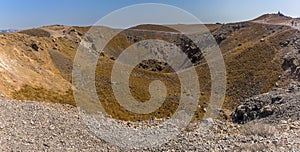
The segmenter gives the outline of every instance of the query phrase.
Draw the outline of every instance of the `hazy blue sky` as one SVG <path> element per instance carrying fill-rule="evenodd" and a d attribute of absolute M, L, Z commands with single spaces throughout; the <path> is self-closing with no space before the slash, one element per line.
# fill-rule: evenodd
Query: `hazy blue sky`
<path fill-rule="evenodd" d="M 206 23 L 210 23 L 223 22 L 227 23 L 252 19 L 265 13 L 273 13 L 280 11 L 285 14 L 294 17 L 300 16 L 300 0 L 163 0 L 165 1 L 159 0 L 47 0 L 2 0 L 0 3 L 0 29 L 4 29 L 11 28 L 18 29 L 43 26 L 46 25 L 56 24 L 71 25 L 90 25 L 94 23 L 102 17 L 115 10 L 130 5 L 144 3 L 160 3 L 173 5 L 183 9 L 191 13 L 197 17 L 202 21 Z"/>

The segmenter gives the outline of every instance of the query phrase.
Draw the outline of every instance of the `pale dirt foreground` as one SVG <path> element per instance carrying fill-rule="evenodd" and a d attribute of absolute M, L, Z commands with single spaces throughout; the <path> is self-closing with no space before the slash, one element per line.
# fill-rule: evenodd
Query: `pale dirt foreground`
<path fill-rule="evenodd" d="M 120 148 L 116 146 L 109 144 L 95 136 L 92 132 L 89 131 L 78 113 L 77 109 L 71 106 L 58 104 L 27 101 L 23 101 L 0 99 L 0 150 L 3 151 L 128 151 L 129 149 Z M 280 123 L 274 126 L 268 125 L 262 122 L 256 121 L 242 125 L 208 119 L 197 124 L 193 124 L 188 127 L 175 139 L 160 147 L 139 149 L 138 151 L 184 151 L 188 150 L 193 151 L 230 151 L 234 150 L 238 151 L 242 150 L 249 151 L 253 150 L 258 151 L 264 150 L 271 151 L 300 151 L 300 122 L 287 120 Z M 202 127 L 212 123 L 212 127 L 206 132 Z M 135 123 L 124 122 L 123 124 L 129 127 L 134 127 Z M 137 149 L 130 149 L 137 152 Z"/>

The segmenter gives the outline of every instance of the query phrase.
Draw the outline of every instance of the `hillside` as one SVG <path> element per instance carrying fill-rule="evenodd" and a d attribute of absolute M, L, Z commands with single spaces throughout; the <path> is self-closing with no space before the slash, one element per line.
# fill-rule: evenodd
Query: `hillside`
<path fill-rule="evenodd" d="M 286 16 L 283 14 L 279 12 L 276 14 L 265 14 L 253 20 L 254 21 L 265 21 L 267 23 L 271 23 L 275 24 L 282 23 L 289 21 L 293 19 L 292 17 Z"/>
<path fill-rule="evenodd" d="M 64 103 L 75 105 L 72 95 L 71 86 L 71 74 L 73 62 L 77 47 L 85 33 L 90 27 L 71 27 L 55 25 L 36 29 L 25 30 L 15 33 L 0 36 L 1 52 L 1 60 L 2 78 L 0 91 L 8 97 L 11 98 Z M 231 110 L 242 100 L 255 95 L 266 92 L 273 88 L 279 77 L 283 74 L 284 70 L 281 66 L 283 62 L 282 51 L 286 46 L 280 46 L 299 32 L 286 26 L 261 24 L 250 22 L 244 22 L 242 23 L 237 23 L 213 26 L 209 25 L 212 33 L 218 42 L 224 56 L 226 65 L 228 83 L 226 100 L 224 104 L 224 110 L 227 116 L 229 115 Z M 200 84 L 203 89 L 203 94 L 198 111 L 197 118 L 201 118 L 207 104 L 210 93 L 210 74 L 206 63 L 200 50 L 196 48 L 183 37 L 175 33 L 163 30 L 166 34 L 160 34 L 159 26 L 139 26 L 140 30 L 132 29 L 123 32 L 116 37 L 109 45 L 108 49 L 98 63 L 102 67 L 97 74 L 102 77 L 96 83 L 99 95 L 103 94 L 108 97 L 111 102 L 106 106 L 115 108 L 119 106 L 115 102 L 110 90 L 101 88 L 101 86 L 108 84 L 110 79 L 110 69 L 118 55 L 118 50 L 121 51 L 128 46 L 142 39 L 146 35 L 156 37 L 160 39 L 174 41 L 179 44 L 184 51 L 192 60 L 199 74 L 200 80 Z M 149 97 L 147 83 L 155 79 L 165 79 L 167 84 L 170 83 L 171 92 L 170 97 L 174 95 L 179 85 L 171 81 L 167 73 L 172 73 L 172 69 L 165 69 L 167 66 L 163 63 L 158 63 L 155 61 L 141 63 L 136 72 L 150 75 L 141 77 L 136 74 L 132 75 L 133 86 L 131 92 L 141 101 L 146 101 Z M 128 119 L 123 113 L 115 114 L 116 118 L 122 115 L 122 119 Z M 176 105 L 176 101 L 171 100 L 166 106 Z M 110 33 L 111 29 L 104 27 L 98 27 Z M 165 52 L 156 52 L 163 57 Z M 183 24 L 179 26 L 185 28 Z"/>

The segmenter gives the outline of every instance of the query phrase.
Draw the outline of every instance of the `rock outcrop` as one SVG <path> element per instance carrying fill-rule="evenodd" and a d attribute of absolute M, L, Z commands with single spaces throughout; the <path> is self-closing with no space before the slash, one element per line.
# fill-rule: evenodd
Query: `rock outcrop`
<path fill-rule="evenodd" d="M 283 88 L 276 88 L 271 91 L 267 93 L 256 96 L 248 99 L 242 102 L 242 104 L 238 106 L 232 114 L 232 121 L 240 123 L 245 123 L 252 120 L 265 118 L 264 119 L 265 122 L 271 122 L 277 123 L 282 120 L 289 120 L 287 119 L 300 120 L 300 82 L 292 82 L 287 86 Z"/>

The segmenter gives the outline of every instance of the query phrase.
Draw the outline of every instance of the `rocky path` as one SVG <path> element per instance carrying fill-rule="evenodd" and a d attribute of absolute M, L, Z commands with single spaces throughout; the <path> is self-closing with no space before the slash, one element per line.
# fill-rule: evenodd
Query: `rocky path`
<path fill-rule="evenodd" d="M 268 23 L 268 19 L 263 19 L 265 20 L 256 20 L 252 22 L 263 24 L 276 25 L 281 25 L 288 26 L 294 29 L 300 30 L 300 24 L 299 26 L 300 20 L 298 19 L 291 19 L 284 22 L 272 23 Z M 291 25 L 292 21 L 294 21 L 298 23 L 299 24 L 292 25 L 292 23 Z"/>
<path fill-rule="evenodd" d="M 107 143 L 98 138 L 88 130 L 78 113 L 76 108 L 66 105 L 28 101 L 7 100 L 1 97 L 0 104 L 0 151 L 78 151 L 128 151 L 131 149 L 123 149 Z M 137 151 L 179 151 L 183 150 L 198 151 L 226 151 L 255 150 L 259 151 L 263 150 L 280 151 L 300 151 L 300 122 L 288 120 L 273 126 L 256 121 L 243 125 L 209 119 L 193 124 L 188 127 L 179 135 L 177 139 L 172 140 L 160 147 L 154 148 L 145 148 Z M 202 129 L 209 124 L 213 124 L 211 128 L 207 130 Z M 156 125 L 157 122 L 151 125 Z"/>
<path fill-rule="evenodd" d="M 22 150 L 27 151 L 94 151 L 102 149 L 106 150 L 109 146 L 105 144 L 86 129 L 84 124 L 82 124 L 76 109 L 70 106 L 57 104 L 33 102 L 31 101 L 8 101 L 3 98 L 0 102 L 0 151 L 18 151 Z"/>

